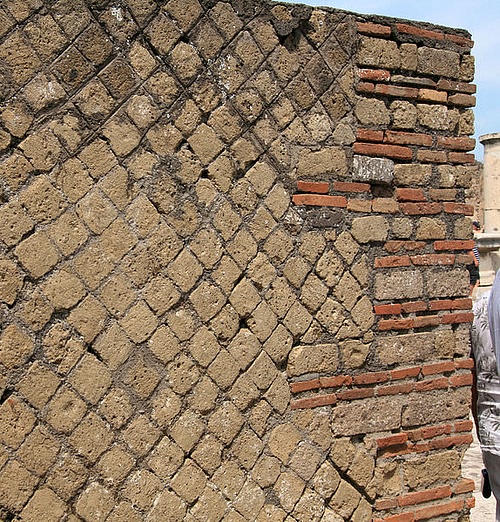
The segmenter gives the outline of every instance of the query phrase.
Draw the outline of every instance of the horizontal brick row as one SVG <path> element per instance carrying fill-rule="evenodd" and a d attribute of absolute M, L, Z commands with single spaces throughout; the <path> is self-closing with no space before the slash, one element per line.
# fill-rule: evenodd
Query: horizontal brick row
<path fill-rule="evenodd" d="M 470 358 L 450 360 L 437 363 L 433 363 L 377 372 L 369 372 L 353 376 L 349 375 L 341 375 L 325 377 L 321 377 L 306 381 L 291 382 L 291 388 L 292 394 L 315 389 L 332 388 L 339 388 L 353 385 L 375 384 L 384 383 L 422 376 L 434 375 L 440 373 L 473 368 L 475 362 Z"/>
<path fill-rule="evenodd" d="M 467 323 L 471 323 L 474 317 L 473 312 L 464 312 L 460 313 L 450 313 L 443 315 L 435 315 L 419 316 L 412 318 L 388 319 L 380 320 L 378 324 L 379 331 L 400 330 L 407 330 L 426 327 L 444 325 Z"/>
<path fill-rule="evenodd" d="M 425 39 L 430 39 L 438 41 L 450 42 L 469 49 L 473 47 L 474 43 L 471 39 L 463 36 L 447 33 L 440 31 L 425 29 L 412 25 L 401 23 L 396 23 L 394 29 L 395 33 L 401 35 L 409 35 Z M 378 37 L 390 37 L 393 33 L 393 28 L 387 25 L 368 22 L 357 22 L 358 31 L 362 34 Z"/>
<path fill-rule="evenodd" d="M 330 187 L 333 191 L 340 192 L 367 193 L 371 192 L 371 186 L 367 183 L 334 181 L 333 183 L 308 181 L 299 180 L 297 183 L 297 190 L 300 192 L 305 192 L 315 194 L 321 194 L 325 195 L 330 193 Z"/>
<path fill-rule="evenodd" d="M 410 24 L 399 23 L 395 25 L 398 33 L 404 34 L 408 34 L 426 39 L 432 39 L 442 41 L 449 41 L 468 48 L 473 48 L 474 43 L 471 39 L 461 36 L 433 30 L 423 29 Z"/>
<path fill-rule="evenodd" d="M 448 103 L 448 93 L 459 93 L 471 95 L 477 93 L 477 86 L 474 84 L 446 79 L 443 78 L 437 81 L 428 78 L 410 77 L 412 76 L 393 75 L 391 71 L 384 69 L 360 68 L 357 72 L 358 79 L 361 80 L 361 85 L 358 85 L 358 90 L 365 89 L 372 94 L 375 90 L 375 86 L 370 85 L 370 82 L 390 82 L 395 84 L 410 85 L 418 85 L 417 101 L 425 101 L 441 103 Z M 466 101 L 474 103 L 473 100 L 467 98 L 462 101 Z M 461 99 L 456 97 L 451 100 L 456 102 Z"/>
<path fill-rule="evenodd" d="M 410 161 L 414 160 L 418 163 L 428 163 L 443 164 L 447 163 L 458 164 L 475 164 L 475 155 L 462 152 L 455 152 L 444 150 L 440 150 L 414 149 L 410 146 L 396 145 L 385 143 L 377 143 L 357 141 L 353 145 L 353 150 L 356 154 L 365 155 L 376 157 L 383 157 L 401 161 Z"/>
<path fill-rule="evenodd" d="M 433 243 L 434 250 L 438 252 L 449 251 L 470 251 L 474 246 L 474 240 L 438 240 Z M 402 251 L 409 251 L 411 252 L 423 249 L 427 246 L 427 243 L 423 241 L 392 240 L 386 242 L 384 245 L 384 249 L 388 252 L 394 253 Z"/>
<path fill-rule="evenodd" d="M 384 450 L 391 447 L 400 446 L 409 442 L 419 442 L 445 436 L 449 436 L 453 434 L 459 433 L 470 432 L 473 427 L 472 421 L 467 420 L 465 421 L 458 421 L 453 424 L 445 424 L 426 427 L 408 431 L 404 431 L 398 434 L 377 438 L 375 442 L 378 450 Z"/>
<path fill-rule="evenodd" d="M 475 147 L 475 139 L 467 137 L 449 137 L 432 135 L 423 133 L 388 130 L 376 130 L 359 128 L 356 135 L 359 141 L 378 143 L 385 143 L 393 145 L 413 145 L 458 151 L 472 151 Z"/>
<path fill-rule="evenodd" d="M 378 73 L 371 74 L 367 72 L 362 72 L 359 78 L 365 78 L 370 77 L 371 81 L 360 81 L 356 86 L 357 93 L 364 94 L 379 95 L 388 97 L 421 102 L 439 103 L 462 108 L 469 108 L 476 106 L 476 98 L 471 94 L 458 92 L 453 94 L 449 94 L 445 91 L 441 91 L 433 89 L 388 84 L 384 74 Z M 375 83 L 375 81 L 381 81 L 385 83 Z"/>
<path fill-rule="evenodd" d="M 463 108 L 475 107 L 476 103 L 476 98 L 470 94 L 461 93 L 457 93 L 450 95 L 443 91 L 439 91 L 431 89 L 402 86 L 389 85 L 363 81 L 357 84 L 357 91 L 361 94 L 371 94 L 416 101 L 423 102 L 440 103 Z"/>
<path fill-rule="evenodd" d="M 402 313 L 411 313 L 428 310 L 433 311 L 469 310 L 472 308 L 472 300 L 469 298 L 460 298 L 456 299 L 446 299 L 429 301 L 428 303 L 424 301 L 412 301 L 401 303 L 382 304 L 374 306 L 374 313 L 377 315 L 398 315 Z"/>
<path fill-rule="evenodd" d="M 379 456 L 386 458 L 401 457 L 399 456 L 419 453 L 423 453 L 435 450 L 446 449 L 459 446 L 470 445 L 473 440 L 471 433 L 462 433 L 464 434 L 446 436 L 425 442 L 413 443 L 409 441 L 405 443 L 384 449 L 380 450 Z"/>
<path fill-rule="evenodd" d="M 459 483 L 452 488 L 452 487 L 448 485 L 409 493 L 392 498 L 384 499 L 377 499 L 375 503 L 375 508 L 377 511 L 381 511 L 420 504 L 431 501 L 452 497 L 453 494 L 458 495 L 472 492 L 475 486 L 473 479 L 462 479 Z"/>
<path fill-rule="evenodd" d="M 445 266 L 454 265 L 456 257 L 454 254 L 423 254 L 425 255 L 407 256 L 409 255 L 393 256 L 388 256 L 374 259 L 374 268 L 380 268 L 404 267 L 413 266 L 433 266 L 431 265 Z"/>
<path fill-rule="evenodd" d="M 346 208 L 353 211 L 366 212 L 389 213 L 401 213 L 412 216 L 427 215 L 435 215 L 443 212 L 453 214 L 459 214 L 472 216 L 474 211 L 473 206 L 461 203 L 445 202 L 400 202 L 391 198 L 375 198 L 370 200 L 366 199 L 362 200 L 349 198 L 345 196 L 316 192 L 295 194 L 291 198 L 295 205 L 304 206 L 319 206 L 341 208 Z M 351 192 L 367 192 L 369 191 L 361 187 L 344 187 Z M 317 190 L 325 190 L 318 187 L 311 187 Z M 363 184 L 348 184 L 351 185 L 365 185 Z"/>
<path fill-rule="evenodd" d="M 342 388 L 334 392 L 291 400 L 291 409 L 298 409 L 312 408 L 335 404 L 339 401 L 349 401 L 373 397 L 379 397 L 404 394 L 415 392 L 420 393 L 435 390 L 445 390 L 472 385 L 472 375 L 471 371 L 456 373 L 456 370 L 464 370 L 455 367 L 455 363 L 451 362 L 450 369 L 443 370 L 438 373 L 452 373 L 449 377 L 443 376 L 419 380 L 415 380 L 418 376 L 427 377 L 434 374 L 424 373 L 424 367 L 415 367 L 402 371 L 396 379 L 390 371 L 369 373 L 349 378 L 349 376 L 342 376 L 319 378 L 308 381 L 295 382 L 290 385 L 292 394 L 318 389 L 335 388 Z M 390 382 L 412 378 L 412 381 L 391 384 Z M 344 389 L 344 388 L 353 386 L 352 388 Z"/>
<path fill-rule="evenodd" d="M 471 497 L 465 499 L 461 498 L 455 499 L 443 504 L 432 505 L 427 507 L 421 508 L 414 511 L 397 514 L 382 518 L 373 518 L 373 522 L 416 522 L 433 518 L 442 515 L 447 515 L 452 513 L 461 512 L 465 507 L 469 508 L 474 507 L 475 498 Z"/>

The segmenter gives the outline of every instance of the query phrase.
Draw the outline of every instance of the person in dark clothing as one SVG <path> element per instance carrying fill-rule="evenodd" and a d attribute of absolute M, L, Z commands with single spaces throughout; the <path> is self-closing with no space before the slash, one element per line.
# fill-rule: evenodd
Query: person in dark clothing
<path fill-rule="evenodd" d="M 480 283 L 480 279 L 479 264 L 480 258 L 478 249 L 475 241 L 472 249 L 469 253 L 471 261 L 467 266 L 467 270 L 469 271 L 470 281 L 470 295 L 472 295 L 474 290 Z M 474 232 L 480 231 L 481 229 L 479 222 L 475 221 L 472 224 Z"/>

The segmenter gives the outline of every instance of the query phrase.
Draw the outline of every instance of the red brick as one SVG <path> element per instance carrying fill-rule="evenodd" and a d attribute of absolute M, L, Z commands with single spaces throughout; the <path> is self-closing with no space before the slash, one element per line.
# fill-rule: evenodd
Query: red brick
<path fill-rule="evenodd" d="M 319 194 L 328 194 L 329 190 L 329 182 L 321 182 L 301 181 L 297 181 L 297 189 L 302 192 L 314 193 Z"/>
<path fill-rule="evenodd" d="M 397 159 L 408 160 L 412 159 L 412 150 L 407 147 L 394 145 L 376 144 L 355 142 L 353 146 L 354 153 L 376 156 L 387 157 Z"/>
<path fill-rule="evenodd" d="M 456 495 L 466 493 L 473 492 L 475 488 L 475 485 L 474 480 L 467 478 L 462 478 L 453 488 L 453 493 Z"/>
<path fill-rule="evenodd" d="M 476 160 L 474 154 L 461 153 L 457 152 L 451 152 L 448 154 L 448 158 L 451 163 L 466 164 L 474 164 Z"/>
<path fill-rule="evenodd" d="M 386 131 L 384 141 L 391 144 L 408 145 L 433 146 L 433 137 L 427 134 L 407 132 L 391 131 Z"/>
<path fill-rule="evenodd" d="M 429 452 L 430 450 L 430 444 L 428 443 L 418 443 L 412 446 L 411 445 L 410 452 L 413 453 L 418 453 Z"/>
<path fill-rule="evenodd" d="M 440 320 L 439 316 L 435 315 L 437 316 L 422 316 L 414 318 L 414 326 L 415 328 L 419 328 L 431 326 L 437 326 L 440 324 Z"/>
<path fill-rule="evenodd" d="M 337 402 L 337 398 L 335 394 L 328 394 L 326 395 L 321 395 L 308 398 L 292 400 L 290 404 L 291 409 L 304 409 L 318 407 L 328 405 L 332 405 Z"/>
<path fill-rule="evenodd" d="M 423 438 L 421 429 L 416 429 L 408 432 L 409 439 L 412 441 L 416 441 L 424 439 Z"/>
<path fill-rule="evenodd" d="M 447 92 L 443 91 L 439 91 L 432 89 L 428 89 L 420 88 L 418 94 L 418 101 L 424 101 L 440 103 L 447 103 L 448 96 Z"/>
<path fill-rule="evenodd" d="M 430 198 L 435 201 L 455 201 L 457 196 L 457 189 L 432 189 L 432 187 L 429 191 Z"/>
<path fill-rule="evenodd" d="M 408 435 L 405 433 L 400 433 L 394 435 L 377 439 L 376 442 L 378 448 L 385 448 L 390 446 L 403 444 L 408 441 Z"/>
<path fill-rule="evenodd" d="M 363 80 L 368 80 L 377 82 L 378 81 L 389 81 L 391 77 L 391 73 L 389 71 L 381 69 L 358 69 L 358 77 Z"/>
<path fill-rule="evenodd" d="M 455 359 L 454 364 L 456 369 L 470 369 L 474 368 L 475 364 L 473 359 L 471 358 L 466 358 L 464 359 Z"/>
<path fill-rule="evenodd" d="M 375 502 L 375 510 L 379 511 L 392 509 L 396 507 L 397 507 L 398 503 L 397 504 L 397 499 L 393 498 L 394 499 L 377 499 Z"/>
<path fill-rule="evenodd" d="M 391 378 L 394 380 L 404 379 L 410 377 L 415 377 L 419 375 L 421 371 L 421 367 L 420 366 L 416 366 L 414 367 L 399 369 L 397 369 L 391 370 Z"/>
<path fill-rule="evenodd" d="M 470 94 L 456 93 L 448 97 L 448 103 L 452 105 L 463 107 L 474 107 L 476 104 L 476 98 Z"/>
<path fill-rule="evenodd" d="M 472 497 L 467 498 L 465 502 L 467 507 L 470 509 L 474 508 L 475 506 L 476 500 L 475 502 L 475 497 L 472 496 Z"/>
<path fill-rule="evenodd" d="M 384 213 L 395 213 L 399 212 L 399 205 L 397 201 L 391 198 L 376 198 L 372 200 L 372 208 L 373 212 Z"/>
<path fill-rule="evenodd" d="M 443 378 L 432 379 L 420 381 L 415 384 L 415 391 L 419 392 L 423 392 L 428 391 L 439 389 L 447 389 L 449 386 L 449 382 L 447 377 L 441 377 Z"/>
<path fill-rule="evenodd" d="M 361 128 L 356 131 L 356 136 L 359 141 L 382 142 L 384 138 L 384 131 L 373 130 Z"/>
<path fill-rule="evenodd" d="M 409 493 L 405 495 L 398 497 L 398 502 L 399 506 L 403 507 L 422 503 L 430 501 L 444 498 L 451 497 L 452 491 L 451 486 L 442 486 L 431 489 Z"/>
<path fill-rule="evenodd" d="M 347 206 L 348 211 L 359 212 L 371 212 L 372 208 L 372 201 L 368 200 L 349 198 Z"/>
<path fill-rule="evenodd" d="M 430 446 L 431 450 L 443 449 L 448 448 L 455 446 L 470 445 L 473 439 L 471 433 L 466 435 L 457 435 L 445 438 L 439 439 L 434 440 L 430 442 Z"/>
<path fill-rule="evenodd" d="M 402 306 L 402 310 L 406 313 L 411 313 L 423 311 L 427 310 L 427 304 L 423 301 L 414 301 L 412 302 L 408 302 L 401 305 Z"/>
<path fill-rule="evenodd" d="M 453 265 L 455 262 L 455 254 L 426 254 L 424 255 L 411 256 L 411 261 L 414 265 L 419 266 L 423 266 L 440 265 L 438 266 Z"/>
<path fill-rule="evenodd" d="M 469 216 L 474 216 L 474 206 L 462 203 L 443 202 L 444 211 L 447 213 L 457 214 L 461 214 Z"/>
<path fill-rule="evenodd" d="M 439 151 L 423 150 L 422 149 L 417 151 L 417 160 L 422 163 L 447 163 L 448 159 L 447 153 L 443 151 Z"/>
<path fill-rule="evenodd" d="M 458 387 L 469 386 L 473 384 L 473 376 L 471 372 L 469 372 L 469 373 L 451 376 L 449 379 L 450 383 L 450 385 L 454 387 Z"/>
<path fill-rule="evenodd" d="M 404 87 L 391 85 L 381 84 L 376 84 L 375 87 L 375 93 L 393 97 L 409 99 L 415 99 L 418 97 L 419 89 L 412 87 Z"/>
<path fill-rule="evenodd" d="M 419 28 L 411 25 L 400 23 L 396 25 L 397 30 L 401 33 L 415 35 L 424 38 L 429 38 L 439 40 L 444 40 L 444 33 Z"/>
<path fill-rule="evenodd" d="M 439 89 L 455 92 L 461 92 L 465 93 L 472 94 L 476 93 L 477 89 L 476 85 L 474 84 L 443 79 L 440 79 L 437 85 Z"/>
<path fill-rule="evenodd" d="M 459 421 L 455 422 L 454 427 L 454 431 L 457 432 L 469 432 L 473 429 L 474 425 L 472 421 L 470 420 L 466 420 L 464 421 Z"/>
<path fill-rule="evenodd" d="M 469 310 L 472 309 L 472 304 L 473 306 L 472 299 L 470 298 L 461 298 L 457 299 L 453 299 L 453 309 Z"/>
<path fill-rule="evenodd" d="M 385 382 L 390 380 L 390 371 L 382 371 L 380 372 L 373 372 L 361 374 L 353 377 L 353 382 L 355 385 L 370 384 Z"/>
<path fill-rule="evenodd" d="M 374 388 L 358 388 L 360 389 L 345 390 L 347 391 L 337 392 L 336 396 L 337 396 L 338 400 L 353 400 L 367 398 L 374 396 Z"/>
<path fill-rule="evenodd" d="M 444 361 L 444 362 L 422 365 L 422 374 L 425 376 L 429 375 L 433 375 L 446 372 L 451 372 L 455 370 L 455 366 L 453 361 Z"/>
<path fill-rule="evenodd" d="M 434 242 L 434 248 L 436 251 L 449 250 L 471 250 L 475 244 L 473 240 L 440 240 Z"/>
<path fill-rule="evenodd" d="M 393 253 L 402 250 L 406 250 L 410 251 L 419 250 L 426 247 L 427 244 L 423 241 L 403 241 L 405 240 L 398 241 L 389 241 L 385 243 L 384 248 L 388 251 Z"/>
<path fill-rule="evenodd" d="M 400 205 L 401 209 L 405 214 L 410 215 L 432 215 L 440 213 L 442 210 L 442 203 L 401 203 Z"/>
<path fill-rule="evenodd" d="M 391 32 L 391 27 L 384 25 L 372 23 L 357 22 L 357 28 L 360 33 L 369 35 L 374 36 L 390 36 L 392 31 Z"/>
<path fill-rule="evenodd" d="M 379 518 L 375 519 L 374 518 L 372 522 L 414 522 L 415 520 L 413 511 L 408 513 L 402 513 L 394 515 L 389 516 L 384 518 Z"/>
<path fill-rule="evenodd" d="M 359 193 L 370 192 L 371 188 L 370 184 L 365 183 L 349 182 L 345 182 L 335 181 L 332 188 L 336 191 L 347 192 L 352 192 Z"/>
<path fill-rule="evenodd" d="M 323 377 L 319 378 L 321 388 L 331 388 L 344 386 L 348 386 L 352 384 L 353 380 L 351 376 L 343 375 L 339 375 L 341 376 Z"/>
<path fill-rule="evenodd" d="M 408 188 L 396 188 L 396 198 L 400 201 L 426 201 L 426 198 L 422 189 Z"/>
<path fill-rule="evenodd" d="M 422 428 L 419 430 L 421 439 L 431 439 L 443 435 L 447 435 L 451 434 L 452 427 L 449 423 L 445 425 L 433 426 Z"/>
<path fill-rule="evenodd" d="M 415 512 L 415 520 L 425 520 L 457 511 L 462 511 L 464 506 L 464 502 L 461 498 L 457 500 L 453 500 L 445 504 L 441 504 L 437 506 L 431 506 L 420 509 Z"/>
<path fill-rule="evenodd" d="M 452 310 L 453 308 L 453 304 L 454 304 L 453 300 L 449 299 L 450 300 L 444 300 L 430 301 L 429 304 L 429 309 L 434 311 L 439 310 L 439 311 L 444 310 Z"/>
<path fill-rule="evenodd" d="M 411 265 L 410 258 L 407 254 L 402 256 L 389 256 L 381 258 L 376 258 L 374 264 L 375 268 L 387 268 L 394 267 L 409 266 Z"/>
<path fill-rule="evenodd" d="M 476 144 L 475 139 L 466 137 L 437 137 L 437 143 L 438 147 L 461 151 L 470 151 L 474 150 Z"/>
<path fill-rule="evenodd" d="M 361 93 L 373 93 L 375 90 L 375 84 L 368 82 L 358 82 L 357 87 L 356 85 L 356 90 Z"/>
<path fill-rule="evenodd" d="M 293 203 L 297 205 L 314 206 L 323 206 L 338 207 L 343 208 L 347 206 L 347 200 L 345 197 L 341 196 L 315 195 L 316 194 L 294 194 L 292 198 Z"/>
<path fill-rule="evenodd" d="M 412 392 L 415 388 L 415 383 L 405 383 L 403 384 L 399 384 L 377 387 L 376 390 L 376 395 L 379 396 L 397 395 L 402 394 L 407 394 Z"/>
<path fill-rule="evenodd" d="M 401 312 L 401 305 L 399 304 L 384 304 L 382 305 L 376 305 L 374 306 L 374 310 L 375 314 L 380 315 L 387 315 L 400 314 Z"/>
<path fill-rule="evenodd" d="M 472 312 L 468 313 L 464 312 L 465 313 L 458 313 L 448 314 L 441 316 L 441 324 L 449 324 L 468 323 L 472 322 L 474 318 L 474 314 Z"/>
<path fill-rule="evenodd" d="M 312 379 L 314 380 L 296 382 L 292 382 L 290 385 L 290 389 L 292 393 L 298 393 L 304 391 L 308 391 L 308 390 L 320 388 L 320 380 L 318 379 Z"/>
<path fill-rule="evenodd" d="M 454 35 L 445 35 L 445 40 L 450 41 L 457 44 L 465 47 L 472 48 L 474 45 L 474 41 L 468 38 L 460 36 Z"/>
<path fill-rule="evenodd" d="M 413 319 L 409 318 L 410 319 L 397 319 L 399 320 L 394 319 L 382 320 L 378 322 L 378 327 L 380 331 L 409 329 L 413 328 Z"/>

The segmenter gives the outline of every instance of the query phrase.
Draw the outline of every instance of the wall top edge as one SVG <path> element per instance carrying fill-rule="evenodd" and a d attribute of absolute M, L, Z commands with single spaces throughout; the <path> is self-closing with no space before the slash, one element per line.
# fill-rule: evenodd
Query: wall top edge
<path fill-rule="evenodd" d="M 402 23 L 411 25 L 421 29 L 432 30 L 436 30 L 451 34 L 468 38 L 471 38 L 471 34 L 467 29 L 450 27 L 429 22 L 412 20 L 407 19 L 374 14 L 367 14 L 350 11 L 327 6 L 312 6 L 297 2 L 283 2 L 272 0 L 262 0 L 266 3 L 269 3 L 273 5 L 277 5 L 301 7 L 301 8 L 306 7 L 312 10 L 322 10 L 328 12 L 343 13 L 347 15 L 354 15 L 359 21 L 363 21 L 381 24 L 389 24 Z"/>

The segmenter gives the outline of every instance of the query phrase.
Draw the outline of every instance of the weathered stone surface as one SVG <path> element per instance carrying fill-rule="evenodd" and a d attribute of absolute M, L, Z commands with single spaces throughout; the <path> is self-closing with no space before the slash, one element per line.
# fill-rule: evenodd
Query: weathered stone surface
<path fill-rule="evenodd" d="M 289 376 L 297 376 L 313 372 L 325 372 L 332 373 L 336 371 L 338 363 L 338 349 L 336 345 L 332 344 L 327 345 L 305 346 L 300 346 L 292 349 L 289 356 L 288 369 Z"/>
<path fill-rule="evenodd" d="M 372 433 L 376 432 L 396 429 L 401 426 L 401 416 L 403 405 L 399 399 L 395 398 L 370 398 L 350 404 L 341 404 L 337 405 L 334 411 L 334 419 L 332 419 L 332 432 L 338 436 L 349 436 L 364 433 Z"/>
<path fill-rule="evenodd" d="M 408 271 L 396 271 L 387 275 L 377 274 L 375 280 L 375 297 L 378 299 L 408 299 L 422 297 L 424 289 L 424 278 L 421 272 L 414 270 Z"/>
<path fill-rule="evenodd" d="M 374 158 L 363 156 L 354 156 L 353 165 L 353 180 L 368 183 L 373 183 L 390 184 L 393 180 L 395 168 L 394 164 L 390 159 Z"/>
<path fill-rule="evenodd" d="M 418 63 L 417 68 L 418 72 L 433 75 L 442 76 L 450 78 L 458 78 L 460 73 L 460 58 L 459 54 L 455 52 L 437 49 L 433 49 L 428 47 L 422 47 L 418 49 Z"/>
<path fill-rule="evenodd" d="M 377 341 L 376 352 L 376 356 L 383 364 L 394 364 L 398 362 L 409 364 L 413 364 L 419 361 L 424 361 L 429 358 L 434 351 L 435 335 L 427 333 L 403 335 L 393 338 L 387 337 Z"/>
<path fill-rule="evenodd" d="M 467 310 L 462 310 L 469 291 L 463 255 L 451 241 L 472 238 L 466 206 L 479 169 L 462 153 L 473 130 L 473 63 L 465 32 L 289 4 L 188 0 L 133 0 L 121 5 L 81 0 L 6 0 L 0 9 L 0 413 L 0 519 L 75 522 L 245 521 L 369 521 L 373 516 L 390 520 L 422 507 L 372 510 L 412 492 L 458 484 L 461 446 L 442 448 L 446 435 L 410 443 L 420 451 L 411 455 L 404 444 L 383 448 L 384 439 L 430 426 L 459 425 L 468 415 L 468 388 L 453 384 L 466 378 L 465 369 L 453 371 L 449 362 L 469 357 Z M 448 518 L 468 517 L 465 507 Z M 462 507 L 469 502 L 466 492 L 458 497 Z"/>

